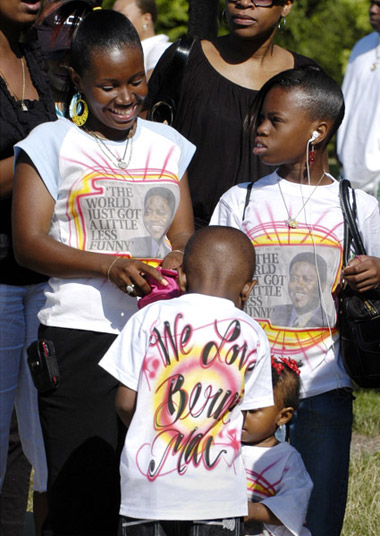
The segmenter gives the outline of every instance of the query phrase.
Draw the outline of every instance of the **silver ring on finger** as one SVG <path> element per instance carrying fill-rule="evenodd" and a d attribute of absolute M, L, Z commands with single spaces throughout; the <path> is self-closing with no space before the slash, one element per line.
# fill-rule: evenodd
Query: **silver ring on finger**
<path fill-rule="evenodd" d="M 133 283 L 131 284 L 126 285 L 125 289 L 127 293 L 128 294 L 130 295 L 134 293 L 135 289 L 135 285 Z"/>

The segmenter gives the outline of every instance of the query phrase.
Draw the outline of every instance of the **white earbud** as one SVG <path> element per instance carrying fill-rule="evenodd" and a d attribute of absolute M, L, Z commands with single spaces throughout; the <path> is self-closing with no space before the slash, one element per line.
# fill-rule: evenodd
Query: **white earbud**
<path fill-rule="evenodd" d="M 313 131 L 312 134 L 311 138 L 307 141 L 312 142 L 315 140 L 319 137 L 319 133 L 317 131 Z"/>

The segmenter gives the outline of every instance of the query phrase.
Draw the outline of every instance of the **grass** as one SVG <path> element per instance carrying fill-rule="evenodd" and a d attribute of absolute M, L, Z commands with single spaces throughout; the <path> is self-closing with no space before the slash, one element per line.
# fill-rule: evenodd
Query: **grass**
<path fill-rule="evenodd" d="M 380 436 L 380 390 L 359 390 L 355 392 L 356 399 L 354 403 L 354 425 L 353 429 L 354 433 L 357 433 L 371 437 Z"/>
<path fill-rule="evenodd" d="M 355 393 L 356 399 L 354 405 L 354 434 L 359 434 L 363 440 L 363 448 L 351 456 L 348 498 L 342 536 L 375 536 L 379 535 L 380 519 L 380 400 L 380 390 L 360 390 Z M 366 447 L 366 437 L 367 443 L 368 453 Z"/>
<path fill-rule="evenodd" d="M 352 458 L 350 468 L 349 495 L 347 504 L 342 536 L 377 536 L 379 533 L 380 521 L 380 451 L 373 454 L 360 453 Z"/>

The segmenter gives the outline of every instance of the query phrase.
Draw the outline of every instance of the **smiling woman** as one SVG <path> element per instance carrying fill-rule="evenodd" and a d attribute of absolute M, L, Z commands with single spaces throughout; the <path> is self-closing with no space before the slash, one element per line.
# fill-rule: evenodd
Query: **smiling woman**
<path fill-rule="evenodd" d="M 49 514 L 46 526 L 53 534 L 112 535 L 117 534 L 120 483 L 118 469 L 122 435 L 115 410 L 116 381 L 98 367 L 98 362 L 137 307 L 136 297 L 150 293 L 146 274 L 165 285 L 166 281 L 156 267 L 159 263 L 165 268 L 175 269 L 181 265 L 184 247 L 193 230 L 193 223 L 186 171 L 195 147 L 167 125 L 156 125 L 138 118 L 147 92 L 141 45 L 137 33 L 128 19 L 116 11 L 98 10 L 84 16 L 73 37 L 70 54 L 71 94 L 77 93 L 70 107 L 72 117 L 39 126 L 16 149 L 16 183 L 14 201 L 15 249 L 19 262 L 51 277 L 46 302 L 39 314 L 41 337 L 54 342 L 62 382 L 54 392 L 39 394 L 39 405 L 49 468 Z M 141 245 L 149 229 L 144 201 L 149 191 L 160 188 L 168 190 L 173 207 L 161 222 L 160 235 L 168 237 L 171 247 L 147 252 Z M 156 210 L 152 195 L 149 210 Z M 153 239 L 156 226 L 151 225 Z"/>

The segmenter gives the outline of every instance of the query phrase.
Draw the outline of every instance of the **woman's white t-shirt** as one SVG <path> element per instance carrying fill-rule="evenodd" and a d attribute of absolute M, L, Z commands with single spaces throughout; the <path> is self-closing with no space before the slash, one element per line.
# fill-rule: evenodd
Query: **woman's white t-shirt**
<path fill-rule="evenodd" d="M 195 150 L 194 146 L 172 128 L 165 125 L 138 119 L 136 132 L 129 142 L 125 159 L 130 160 L 127 170 L 119 169 L 116 164 L 117 158 L 123 158 L 127 142 L 114 142 L 105 140 L 108 150 L 95 138 L 65 118 L 37 126 L 26 138 L 15 146 L 15 159 L 22 149 L 29 156 L 55 203 L 50 233 L 54 239 L 66 245 L 82 250 L 118 256 L 145 258 L 155 263 L 159 261 L 146 254 L 147 248 L 152 241 L 144 221 L 144 200 L 151 189 L 158 197 L 164 191 L 166 198 L 172 200 L 172 210 L 166 221 L 165 235 L 179 204 L 179 182 L 186 170 Z M 118 334 L 128 318 L 137 310 L 136 299 L 126 295 L 104 278 L 65 278 L 52 277 L 46 292 L 46 303 L 39 314 L 39 321 L 45 325 Z"/>

